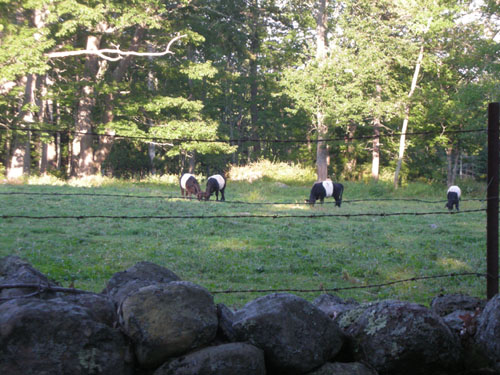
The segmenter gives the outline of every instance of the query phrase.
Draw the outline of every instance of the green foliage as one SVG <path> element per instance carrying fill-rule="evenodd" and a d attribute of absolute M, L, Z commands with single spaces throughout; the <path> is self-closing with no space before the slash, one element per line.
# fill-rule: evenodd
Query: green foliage
<path fill-rule="evenodd" d="M 484 177 L 484 133 L 454 133 L 454 131 L 484 128 L 487 103 L 498 99 L 499 45 L 491 36 L 499 27 L 491 21 L 499 6 L 489 0 L 478 10 L 481 19 L 465 23 L 461 21 L 471 2 L 417 0 L 409 2 L 357 0 L 330 3 L 327 10 L 328 52 L 323 62 L 315 59 L 316 27 L 316 4 L 295 0 L 283 2 L 272 0 L 258 3 L 241 0 L 197 1 L 195 5 L 187 0 L 173 4 L 151 0 L 125 1 L 18 0 L 0 2 L 0 127 L 15 128 L 28 113 L 34 119 L 31 128 L 61 132 L 62 176 L 69 168 L 72 137 L 65 131 L 76 132 L 76 120 L 80 115 L 83 89 L 91 87 L 90 116 L 86 117 L 86 131 L 103 133 L 109 131 L 132 138 L 129 143 L 116 145 L 125 163 L 144 163 L 138 169 L 146 171 L 150 168 L 146 145 L 155 141 L 157 166 L 176 173 L 184 169 L 190 157 L 196 160 L 195 170 L 202 172 L 228 170 L 229 164 L 240 165 L 267 160 L 310 167 L 316 163 L 315 143 L 273 142 L 277 139 L 316 140 L 318 112 L 323 114 L 329 137 L 340 139 L 328 144 L 330 152 L 329 176 L 363 181 L 371 178 L 374 120 L 381 123 L 383 134 L 398 133 L 405 115 L 405 105 L 410 104 L 409 132 L 435 132 L 432 136 L 408 138 L 401 181 L 446 181 L 450 154 L 475 165 L 467 171 L 479 179 Z M 142 52 L 163 51 L 176 34 L 186 35 L 171 46 L 170 54 L 159 57 L 133 57 L 112 62 L 88 55 L 48 59 L 47 53 L 84 50 L 90 37 L 99 39 L 99 47 Z M 398 137 L 382 138 L 380 180 L 390 180 L 398 150 Z M 32 137 L 32 165 L 36 169 L 42 154 L 38 149 L 42 142 L 52 142 L 55 133 L 37 134 Z M 416 60 L 422 45 L 424 49 L 424 59 L 416 90 L 409 103 L 408 95 Z M 7 166 L 13 151 L 11 133 L 0 140 L 0 160 Z M 28 74 L 37 75 L 37 87 L 32 102 L 24 92 Z M 92 147 L 97 156 L 102 151 L 100 140 L 94 138 Z M 364 138 L 356 142 L 342 141 L 351 136 Z M 112 159 L 107 165 L 117 165 L 118 159 Z"/>
<path fill-rule="evenodd" d="M 112 150 L 109 156 L 103 164 L 103 171 L 106 175 L 108 170 L 111 176 L 119 178 L 132 178 L 146 175 L 149 171 L 147 168 L 149 161 L 147 157 L 147 150 L 144 150 L 144 147 L 137 149 L 132 143 L 125 141 L 117 141 L 113 146 Z"/>
<path fill-rule="evenodd" d="M 43 55 L 46 50 L 54 45 L 54 41 L 39 35 L 40 31 L 27 26 L 17 26 L 13 27 L 9 26 L 2 31 L 0 55 L 0 79 L 3 81 L 14 80 L 21 75 L 26 74 L 44 74 L 49 68 Z"/>

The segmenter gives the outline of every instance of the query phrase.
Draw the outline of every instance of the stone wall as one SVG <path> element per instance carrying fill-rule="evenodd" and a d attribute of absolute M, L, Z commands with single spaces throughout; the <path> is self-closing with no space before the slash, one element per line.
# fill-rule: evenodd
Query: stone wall
<path fill-rule="evenodd" d="M 213 296 L 203 287 L 181 279 L 172 271 L 148 262 L 141 262 L 126 270 L 115 274 L 100 294 L 62 288 L 18 257 L 0 258 L 0 374 L 48 374 L 165 375 L 211 375 L 310 374 L 315 375 L 372 374 L 500 374 L 500 295 L 488 302 L 461 295 L 435 297 L 429 308 L 413 303 L 391 300 L 362 304 L 330 295 L 322 295 L 311 303 L 293 294 L 271 294 L 253 300 L 235 312 L 221 304 L 214 304 Z"/>

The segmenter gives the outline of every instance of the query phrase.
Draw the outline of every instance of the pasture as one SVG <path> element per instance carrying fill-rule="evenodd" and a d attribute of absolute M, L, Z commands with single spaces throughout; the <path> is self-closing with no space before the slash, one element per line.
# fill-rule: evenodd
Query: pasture
<path fill-rule="evenodd" d="M 215 202 L 214 195 L 209 202 L 181 199 L 176 177 L 164 181 L 128 182 L 113 180 L 94 186 L 39 184 L 0 185 L 0 215 L 61 216 L 219 216 L 219 218 L 80 218 L 54 218 L 50 219 L 0 218 L 0 256 L 15 255 L 22 257 L 63 286 L 73 284 L 75 288 L 100 292 L 113 274 L 145 260 L 167 267 L 183 279 L 202 285 L 210 291 L 261 289 L 315 289 L 347 288 L 388 282 L 415 277 L 467 272 L 486 273 L 486 215 L 485 211 L 450 215 L 421 215 L 329 217 L 284 217 L 280 216 L 380 213 L 444 212 L 446 187 L 415 183 L 395 191 L 386 183 L 345 182 L 344 201 L 341 208 L 335 207 L 332 197 L 312 208 L 302 203 L 308 196 L 313 181 L 282 182 L 266 177 L 251 182 L 227 180 L 226 202 Z M 343 298 L 353 298 L 361 302 L 390 298 L 417 302 L 428 305 L 431 298 L 440 293 L 462 293 L 485 298 L 486 282 L 484 277 L 460 276 L 408 282 L 373 288 L 346 289 L 333 293 Z M 463 193 L 461 211 L 485 208 L 485 201 L 468 199 L 485 198 L 485 188 L 480 183 L 460 183 Z M 267 293 L 227 293 L 214 295 L 216 301 L 236 307 Z M 321 293 L 296 293 L 310 301 Z M 414 202 L 403 198 L 418 198 L 430 202 Z M 244 217 L 253 215 L 268 215 L 277 217 Z M 227 219 L 221 216 L 241 216 Z M 204 189 L 205 180 L 199 181 Z"/>

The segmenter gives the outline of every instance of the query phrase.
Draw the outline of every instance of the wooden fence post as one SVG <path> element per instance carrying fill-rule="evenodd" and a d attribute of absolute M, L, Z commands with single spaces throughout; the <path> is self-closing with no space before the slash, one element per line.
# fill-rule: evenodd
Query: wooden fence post
<path fill-rule="evenodd" d="M 499 258 L 498 254 L 499 236 L 499 129 L 500 103 L 490 103 L 488 107 L 488 176 L 487 199 L 487 295 L 487 299 L 490 299 L 499 292 L 499 282 L 498 278 L 499 272 Z"/>

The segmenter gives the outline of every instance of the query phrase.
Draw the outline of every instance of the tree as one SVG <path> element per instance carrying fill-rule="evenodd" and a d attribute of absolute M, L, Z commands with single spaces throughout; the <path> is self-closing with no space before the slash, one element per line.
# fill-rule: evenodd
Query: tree
<path fill-rule="evenodd" d="M 404 156 L 405 148 L 406 134 L 408 127 L 409 116 L 410 110 L 410 102 L 407 102 L 405 106 L 404 117 L 403 124 L 401 128 L 400 143 L 397 163 L 394 175 L 394 188 L 398 188 L 399 174 Z M 414 71 L 409 92 L 408 93 L 408 100 L 411 100 L 415 91 L 424 54 L 424 42 L 421 42 L 422 44 L 420 48 L 416 62 Z M 429 16 L 426 27 L 424 30 L 424 36 L 428 31 L 432 21 L 432 16 Z"/>
<path fill-rule="evenodd" d="M 371 147 L 367 144 L 367 149 L 371 150 L 371 176 L 374 181 L 378 181 L 380 172 L 381 154 L 380 134 L 382 128 L 389 128 L 385 124 L 399 115 L 401 88 L 399 72 L 402 56 L 406 55 L 404 38 L 407 21 L 402 15 L 398 3 L 391 1 L 351 1 L 346 3 L 343 15 L 340 19 L 343 32 L 339 39 L 342 46 L 346 51 L 354 56 L 357 62 L 355 79 L 358 83 L 360 97 L 357 104 L 358 119 L 349 125 L 349 132 L 353 133 L 357 126 L 372 127 Z"/>
<path fill-rule="evenodd" d="M 1 4 L 0 10 L 4 11 L 0 30 L 2 38 L 2 51 L 0 55 L 0 86 L 8 94 L 17 84 L 16 79 L 23 77 L 19 82 L 24 82 L 24 93 L 22 99 L 21 109 L 15 116 L 15 120 L 3 119 L 4 126 L 16 128 L 13 133 L 12 141 L 9 146 L 7 159 L 5 163 L 7 167 L 7 178 L 17 178 L 30 171 L 30 149 L 31 127 L 37 121 L 36 114 L 36 94 L 38 77 L 46 68 L 44 61 L 40 57 L 40 52 L 51 46 L 52 42 L 45 37 L 44 32 L 47 15 L 45 7 L 41 6 L 36 9 L 27 8 L 25 2 L 20 1 L 5 4 Z"/>

